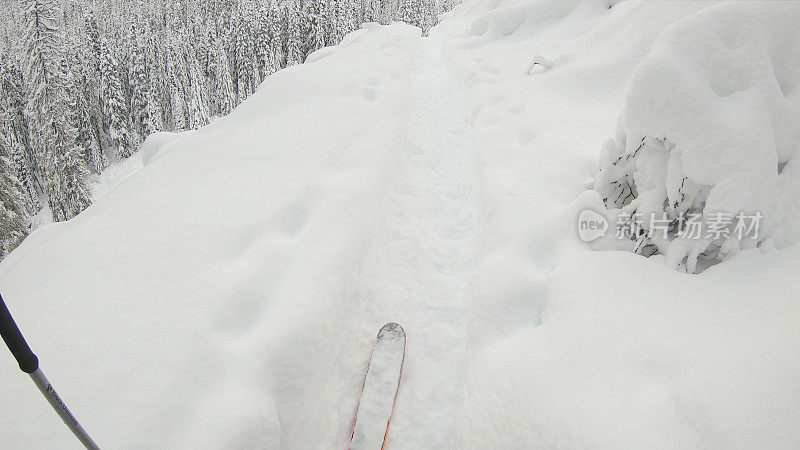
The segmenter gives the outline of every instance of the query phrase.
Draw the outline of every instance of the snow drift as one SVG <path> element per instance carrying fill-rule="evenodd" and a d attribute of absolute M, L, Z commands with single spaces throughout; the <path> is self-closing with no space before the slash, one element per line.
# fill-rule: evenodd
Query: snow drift
<path fill-rule="evenodd" d="M 792 2 L 733 2 L 709 7 L 674 23 L 661 34 L 634 74 L 615 137 L 604 145 L 600 172 L 595 185 L 609 208 L 621 208 L 617 215 L 627 216 L 641 232 L 630 235 L 634 252 L 645 254 L 664 253 L 668 265 L 692 272 L 772 237 L 780 248 L 796 242 L 799 210 L 796 199 L 800 193 L 800 173 L 793 161 L 800 153 L 800 56 L 800 5 Z M 734 228 L 749 216 L 741 213 L 764 215 L 758 235 L 742 233 L 726 233 L 720 236 L 687 237 L 686 215 L 700 215 L 698 220 L 711 226 L 721 213 L 732 217 Z M 653 232 L 653 213 L 671 223 L 666 235 Z M 624 221 L 619 226 L 632 226 Z"/>

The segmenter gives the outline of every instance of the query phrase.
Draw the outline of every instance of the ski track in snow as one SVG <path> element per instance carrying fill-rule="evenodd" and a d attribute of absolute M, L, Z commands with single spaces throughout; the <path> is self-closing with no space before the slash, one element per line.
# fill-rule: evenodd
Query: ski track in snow
<path fill-rule="evenodd" d="M 465 329 L 465 310 L 471 291 L 473 255 L 473 202 L 474 158 L 465 112 L 454 85 L 443 67 L 440 41 L 432 37 L 421 39 L 418 55 L 411 72 L 411 104 L 402 154 L 398 155 L 394 172 L 385 200 L 382 220 L 368 263 L 371 273 L 366 274 L 371 305 L 380 318 L 401 323 L 408 333 L 406 363 L 387 442 L 387 448 L 441 448 L 449 446 L 458 399 L 458 382 L 466 354 Z"/>

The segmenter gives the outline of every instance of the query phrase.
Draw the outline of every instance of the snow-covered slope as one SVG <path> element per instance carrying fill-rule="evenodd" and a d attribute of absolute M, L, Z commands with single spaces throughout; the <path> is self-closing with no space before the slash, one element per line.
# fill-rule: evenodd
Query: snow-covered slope
<path fill-rule="evenodd" d="M 420 43 L 418 30 L 404 24 L 358 32 L 321 60 L 277 73 L 232 114 L 195 133 L 162 140 L 160 151 L 148 150 L 148 164 L 73 221 L 41 228 L 1 264 L 3 295 L 51 379 L 99 444 L 110 448 L 276 448 L 345 447 L 374 333 L 387 319 L 374 312 L 359 273 L 382 215 L 382 200 L 400 152 L 408 109 L 409 67 Z M 69 448 L 73 440 L 8 358 L 1 358 L 3 410 L 2 441 L 19 448 Z"/>
<path fill-rule="evenodd" d="M 696 276 L 676 272 L 659 261 L 623 252 L 595 252 L 576 237 L 575 220 L 581 209 L 602 207 L 601 194 L 592 190 L 602 144 L 615 130 L 637 68 L 666 28 L 714 4 L 695 2 L 589 2 L 472 1 L 456 9 L 425 39 L 412 27 L 400 24 L 355 31 L 341 45 L 315 54 L 310 63 L 277 73 L 232 114 L 192 134 L 156 137 L 147 147 L 144 166 L 74 220 L 40 228 L 0 264 L 0 289 L 51 380 L 101 446 L 112 448 L 345 448 L 375 333 L 384 322 L 401 322 L 408 335 L 404 372 L 387 448 L 788 448 L 800 440 L 795 418 L 800 414 L 800 305 L 793 296 L 800 255 L 797 246 L 765 253 L 753 248 Z M 11 448 L 78 448 L 70 435 L 9 357 L 0 359 L 0 441 Z"/>

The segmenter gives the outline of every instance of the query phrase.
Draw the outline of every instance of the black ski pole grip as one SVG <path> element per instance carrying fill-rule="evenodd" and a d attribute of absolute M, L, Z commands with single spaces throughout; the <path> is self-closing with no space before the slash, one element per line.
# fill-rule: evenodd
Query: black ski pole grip
<path fill-rule="evenodd" d="M 39 366 L 39 362 L 37 357 L 32 351 L 22 335 L 0 294 L 0 334 L 5 343 L 18 363 L 21 370 L 29 374 L 35 372 Z"/>

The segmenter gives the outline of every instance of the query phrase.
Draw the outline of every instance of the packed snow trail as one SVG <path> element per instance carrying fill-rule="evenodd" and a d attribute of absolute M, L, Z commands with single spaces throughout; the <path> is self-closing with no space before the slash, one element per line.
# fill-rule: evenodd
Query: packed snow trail
<path fill-rule="evenodd" d="M 393 176 L 383 207 L 382 221 L 369 256 L 365 281 L 374 313 L 383 319 L 401 323 L 408 333 L 406 364 L 387 443 L 388 448 L 444 448 L 449 445 L 458 399 L 458 382 L 465 358 L 465 308 L 471 293 L 471 271 L 473 260 L 473 153 L 465 114 L 455 87 L 442 65 L 441 41 L 431 37 L 421 39 L 418 55 L 410 75 L 411 101 L 403 151 L 397 158 Z"/>

